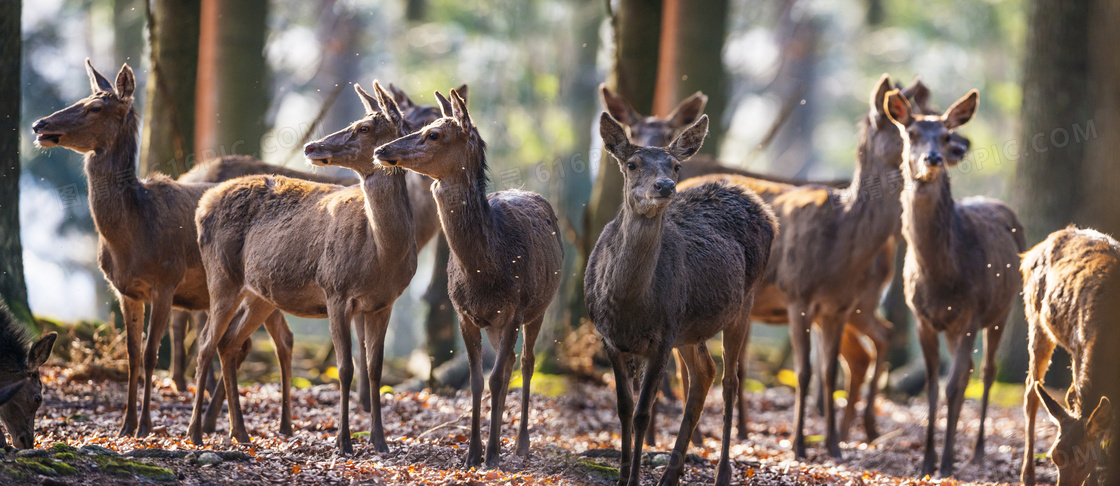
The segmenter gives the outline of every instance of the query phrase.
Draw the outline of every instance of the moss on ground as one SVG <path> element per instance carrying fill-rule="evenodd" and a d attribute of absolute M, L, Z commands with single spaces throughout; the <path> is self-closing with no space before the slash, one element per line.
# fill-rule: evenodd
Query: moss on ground
<path fill-rule="evenodd" d="M 177 478 L 176 474 L 169 469 L 144 463 L 137 461 L 119 457 L 103 456 L 95 456 L 94 459 L 103 470 L 115 476 L 124 477 L 141 477 L 147 479 L 158 481 L 172 481 Z"/>
<path fill-rule="evenodd" d="M 579 465 L 590 473 L 598 477 L 609 480 L 618 480 L 620 475 L 620 470 L 617 468 L 605 465 L 589 459 L 585 459 L 578 462 Z"/>

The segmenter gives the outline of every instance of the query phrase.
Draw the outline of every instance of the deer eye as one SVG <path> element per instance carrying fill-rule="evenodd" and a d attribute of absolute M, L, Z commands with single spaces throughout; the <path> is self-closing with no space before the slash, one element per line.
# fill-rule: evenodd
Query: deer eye
<path fill-rule="evenodd" d="M 674 170 L 675 172 L 679 172 L 681 170 L 682 166 L 679 164 L 678 164 L 674 166 Z"/>
<path fill-rule="evenodd" d="M 920 132 L 916 130 L 911 130 L 907 133 L 909 134 L 909 138 L 913 140 L 915 139 L 919 139 L 920 137 Z"/>
<path fill-rule="evenodd" d="M 367 126 L 364 125 L 359 128 L 359 132 L 362 133 L 368 133 L 370 130 L 371 129 Z"/>
<path fill-rule="evenodd" d="M 635 170 L 636 168 L 636 164 L 632 162 L 628 162 L 627 165 L 627 169 L 630 170 Z"/>
<path fill-rule="evenodd" d="M 103 107 L 99 106 L 93 106 L 89 108 L 88 111 L 92 113 L 97 113 L 101 111 Z"/>
<path fill-rule="evenodd" d="M 36 404 L 40 404 L 42 402 L 42 398 L 41 395 L 36 395 L 34 398 Z"/>
<path fill-rule="evenodd" d="M 950 142 L 951 138 L 950 134 L 946 133 L 947 134 L 944 134 L 942 138 L 943 142 L 947 144 L 948 143 Z"/>
<path fill-rule="evenodd" d="M 434 132 L 429 132 L 427 135 L 427 139 L 433 141 L 435 141 L 439 139 L 439 134 L 440 133 L 432 131 Z"/>

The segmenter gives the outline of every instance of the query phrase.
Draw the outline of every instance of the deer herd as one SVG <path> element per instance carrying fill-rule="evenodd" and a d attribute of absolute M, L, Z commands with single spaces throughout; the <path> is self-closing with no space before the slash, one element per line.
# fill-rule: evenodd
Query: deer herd
<path fill-rule="evenodd" d="M 957 132 L 977 112 L 978 94 L 974 89 L 942 113 L 931 107 L 927 86 L 896 87 L 885 74 L 871 91 L 869 110 L 859 123 L 857 163 L 850 181 L 815 184 L 731 169 L 698 152 L 707 135 L 706 97 L 697 92 L 666 117 L 643 116 L 604 85 L 599 128 L 604 147 L 623 173 L 622 207 L 603 231 L 588 260 L 584 285 L 588 312 L 614 371 L 622 445 L 619 484 L 639 485 L 643 440 L 652 444 L 653 410 L 675 357 L 679 361 L 685 398 L 681 427 L 660 484 L 677 484 L 717 369 L 707 343 L 722 332 L 724 412 L 716 485 L 731 484 L 731 426 L 746 440 L 745 362 L 752 321 L 788 326 L 797 380 L 792 447 L 796 459 L 807 460 L 806 407 L 813 370 L 811 330 L 819 330 L 817 371 L 823 388 L 824 449 L 840 459 L 864 384 L 868 384 L 862 422 L 868 443 L 877 438 L 875 405 L 893 325 L 878 314 L 879 301 L 894 273 L 896 247 L 905 240 L 904 288 L 925 360 L 929 420 L 920 475 L 952 476 L 957 431 L 977 338 L 983 335 L 982 395 L 973 462 L 984 460 L 984 420 L 996 369 L 995 355 L 1017 292 L 1023 294 L 1029 330 L 1030 367 L 1024 405 L 1027 420 L 1021 480 L 1035 483 L 1034 425 L 1040 400 L 1060 430 L 1050 456 L 1058 469 L 1059 484 L 1120 484 L 1110 400 L 1120 396 L 1120 360 L 1107 351 L 1119 345 L 1120 243 L 1091 229 L 1061 229 L 1027 252 L 1023 227 L 1010 207 L 987 197 L 953 200 L 948 171 L 966 155 L 970 141 Z M 249 443 L 237 390 L 237 369 L 248 353 L 251 334 L 264 325 L 274 342 L 283 382 L 280 434 L 292 434 L 290 389 L 293 337 L 283 314 L 326 319 L 336 354 L 341 395 L 336 446 L 341 454 L 354 453 L 349 424 L 349 392 L 356 366 L 360 405 L 372 414 L 371 447 L 378 452 L 390 451 L 381 419 L 381 371 L 390 312 L 416 272 L 418 250 L 442 230 L 451 250 L 448 292 L 458 316 L 470 368 L 471 432 L 464 465 L 499 466 L 503 415 L 519 336 L 523 327 L 521 416 L 514 451 L 528 455 L 533 348 L 546 310 L 560 284 L 563 248 L 556 216 L 545 197 L 516 189 L 487 193 L 486 144 L 468 110 L 466 85 L 436 97 L 439 107 L 416 106 L 402 91 L 373 82 L 372 94 L 353 84 L 366 114 L 350 126 L 304 147 L 311 165 L 350 168 L 359 178 L 334 178 L 266 164 L 250 157 L 230 156 L 204 163 L 176 180 L 157 174 L 142 180 L 136 176 L 139 119 L 134 103 L 135 77 L 126 64 L 111 83 L 86 61 L 92 95 L 32 124 L 38 147 L 62 146 L 83 154 L 90 206 L 99 237 L 98 264 L 118 297 L 126 328 L 129 384 L 122 436 L 151 434 L 152 377 L 160 341 L 171 323 L 174 385 L 185 392 L 183 335 L 189 319 L 199 326 L 195 403 L 187 434 L 196 445 L 214 428 L 225 398 L 233 440 Z M 34 447 L 33 417 L 42 400 L 37 369 L 49 356 L 54 334 L 29 346 L 5 311 L 0 318 L 0 418 L 18 448 Z M 1053 351 L 1059 344 L 1072 354 L 1073 383 L 1061 405 L 1041 385 Z M 940 334 L 944 334 L 951 362 L 946 386 L 947 418 L 940 463 L 935 445 L 940 378 Z M 484 456 L 482 447 L 483 333 L 497 353 L 490 379 L 490 428 Z M 848 400 L 838 424 L 834 394 L 840 357 L 846 365 Z M 210 383 L 213 357 L 222 365 L 217 384 Z M 351 357 L 351 328 L 358 339 L 358 366 Z M 628 377 L 640 365 L 640 379 Z"/>

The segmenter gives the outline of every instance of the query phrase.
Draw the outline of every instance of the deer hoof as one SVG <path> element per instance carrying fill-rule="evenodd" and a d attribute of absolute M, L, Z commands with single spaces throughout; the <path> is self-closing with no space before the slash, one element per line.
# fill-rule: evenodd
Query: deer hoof
<path fill-rule="evenodd" d="M 336 440 L 336 444 L 339 450 L 339 453 L 344 456 L 348 456 L 353 455 L 353 448 L 351 439 L 348 435 L 344 435 L 340 434 Z"/>

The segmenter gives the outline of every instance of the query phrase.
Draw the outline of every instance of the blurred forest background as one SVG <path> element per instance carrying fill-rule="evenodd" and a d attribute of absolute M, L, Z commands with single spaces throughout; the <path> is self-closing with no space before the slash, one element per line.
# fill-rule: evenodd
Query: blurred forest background
<path fill-rule="evenodd" d="M 116 305 L 96 263 L 96 243 L 80 156 L 64 149 L 34 149 L 30 123 L 89 94 L 82 62 L 87 57 L 106 75 L 127 63 L 136 70 L 144 128 L 139 173 L 163 172 L 174 177 L 209 157 L 237 153 L 308 171 L 301 145 L 344 126 L 363 114 L 350 83 L 394 82 L 419 104 L 434 105 L 432 92 L 468 83 L 470 111 L 490 149 L 493 190 L 518 187 L 543 193 L 556 207 L 566 234 L 566 278 L 537 347 L 542 368 L 559 372 L 581 367 L 582 264 L 600 229 L 617 210 L 620 177 L 613 161 L 602 162 L 597 133 L 598 84 L 604 81 L 629 98 L 639 113 L 665 115 L 688 94 L 702 89 L 708 96 L 713 131 L 704 148 L 728 165 L 785 176 L 822 180 L 851 177 L 856 153 L 856 119 L 868 109 L 869 90 L 884 71 L 902 85 L 918 77 L 933 90 L 933 104 L 945 107 L 974 87 L 982 93 L 978 118 L 961 131 L 973 141 L 969 157 L 953 172 L 955 197 L 980 194 L 1011 201 L 1028 227 L 1028 245 L 1072 221 L 1116 234 L 1120 231 L 1120 193 L 1110 186 L 1120 179 L 1115 134 L 1120 123 L 1120 61 L 1115 54 L 1117 5 L 1107 0 L 775 0 L 73 0 L 3 1 L 0 47 L 0 158 L 0 292 L 16 312 L 69 321 L 108 319 Z M 458 332 L 445 291 L 446 244 L 425 247 L 415 279 L 393 311 L 387 354 L 423 379 L 429 367 L 453 359 Z M 905 371 L 912 360 L 910 315 L 896 286 L 884 299 L 885 313 L 898 330 L 891 368 Z M 297 342 L 329 348 L 326 322 L 291 318 Z M 1020 382 L 1026 365 L 1025 346 L 1004 346 L 1003 379 Z M 753 346 L 772 348 L 780 366 L 786 329 L 757 326 Z M 1006 339 L 1025 342 L 1025 327 L 1019 312 Z"/>

